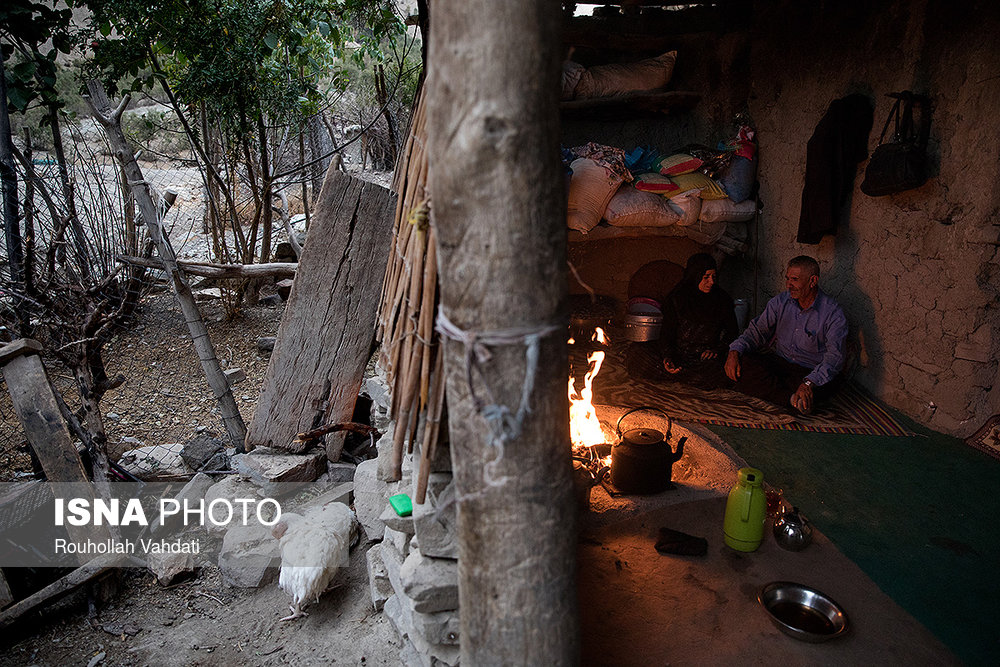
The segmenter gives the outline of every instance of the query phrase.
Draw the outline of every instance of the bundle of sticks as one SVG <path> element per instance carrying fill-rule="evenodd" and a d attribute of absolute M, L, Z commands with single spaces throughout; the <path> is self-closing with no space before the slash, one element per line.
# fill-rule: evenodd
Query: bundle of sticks
<path fill-rule="evenodd" d="M 437 297 L 437 271 L 436 248 L 433 229 L 430 225 L 430 203 L 427 191 L 428 161 L 425 150 L 426 136 L 424 95 L 420 94 L 403 154 L 404 162 L 397 170 L 393 188 L 398 195 L 391 251 L 383 285 L 377 336 L 381 344 L 379 364 L 386 372 L 392 395 L 391 417 L 396 420 L 393 445 L 393 462 L 394 479 L 400 479 L 405 443 L 410 454 L 424 414 L 417 485 L 414 500 L 419 504 L 424 502 L 430 465 L 440 432 L 440 422 L 444 401 L 444 380 L 443 357 L 439 352 L 434 325 Z"/>

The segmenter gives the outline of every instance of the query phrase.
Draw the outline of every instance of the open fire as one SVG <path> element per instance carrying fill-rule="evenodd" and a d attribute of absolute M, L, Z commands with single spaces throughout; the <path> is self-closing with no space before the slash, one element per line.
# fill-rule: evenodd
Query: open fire
<path fill-rule="evenodd" d="M 573 376 L 571 375 L 568 382 L 568 394 L 570 406 L 570 431 L 574 457 L 586 460 L 599 466 L 610 465 L 610 456 L 604 457 L 607 461 L 601 461 L 592 448 L 606 443 L 606 439 L 592 401 L 593 397 L 593 383 L 600 370 L 606 355 L 605 351 L 595 350 L 588 357 L 589 368 L 584 378 L 583 387 L 578 390 Z M 603 329 L 597 327 L 590 341 L 609 346 L 609 340 Z"/>

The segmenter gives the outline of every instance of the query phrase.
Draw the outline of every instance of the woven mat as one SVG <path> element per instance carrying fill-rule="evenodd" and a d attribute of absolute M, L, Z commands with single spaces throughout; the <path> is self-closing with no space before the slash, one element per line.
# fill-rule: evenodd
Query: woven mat
<path fill-rule="evenodd" d="M 795 431 L 896 436 L 912 435 L 881 406 L 853 384 L 849 384 L 832 399 L 808 416 L 793 415 L 768 402 L 725 389 L 707 391 L 686 385 L 631 378 L 626 372 L 623 346 L 615 345 L 608 353 L 601 370 L 594 382 L 594 403 L 630 407 L 647 406 L 664 409 L 674 420 L 735 427 L 789 430 Z M 577 387 L 582 387 L 582 378 L 587 369 L 586 350 L 571 345 L 571 370 L 577 378 Z"/>

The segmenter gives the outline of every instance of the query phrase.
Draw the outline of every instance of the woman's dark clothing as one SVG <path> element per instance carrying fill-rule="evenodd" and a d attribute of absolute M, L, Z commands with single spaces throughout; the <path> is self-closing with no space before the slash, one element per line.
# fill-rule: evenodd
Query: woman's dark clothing
<path fill-rule="evenodd" d="M 627 357 L 628 372 L 633 376 L 664 381 L 681 382 L 705 389 L 712 389 L 731 385 L 723 370 L 729 345 L 738 333 L 733 300 L 725 291 L 716 286 L 707 294 L 698 290 L 698 283 L 704 272 L 695 272 L 698 280 L 687 276 L 669 295 L 664 305 L 663 324 L 659 341 L 632 344 Z M 668 373 L 663 366 L 664 359 L 683 369 L 676 373 Z M 704 350 L 713 350 L 717 355 L 713 359 L 701 360 Z"/>
<path fill-rule="evenodd" d="M 738 336 L 733 299 L 724 291 L 716 286 L 707 294 L 700 291 L 696 285 L 683 282 L 670 293 L 664 308 L 664 319 L 660 339 L 661 358 L 672 361 L 677 366 L 687 367 L 700 360 L 704 350 L 713 350 L 724 363 L 729 344 Z"/>

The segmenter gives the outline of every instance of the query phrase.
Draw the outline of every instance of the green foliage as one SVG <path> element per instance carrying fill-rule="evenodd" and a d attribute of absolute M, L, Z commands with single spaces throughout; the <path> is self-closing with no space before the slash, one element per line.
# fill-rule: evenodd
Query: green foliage
<path fill-rule="evenodd" d="M 45 104 L 59 106 L 61 102 L 56 92 L 57 72 L 56 59 L 59 54 L 69 54 L 75 42 L 71 27 L 73 1 L 69 0 L 64 6 L 58 9 L 34 0 L 5 0 L 0 6 L 0 50 L 4 59 L 7 90 L 7 103 L 12 111 L 26 111 L 35 100 Z"/>
<path fill-rule="evenodd" d="M 53 88 L 53 92 L 57 100 L 57 111 L 62 117 L 71 119 L 90 114 L 90 109 L 80 92 L 80 69 L 78 63 L 56 64 L 56 82 Z M 50 123 L 48 107 L 39 104 L 42 99 L 39 95 L 25 110 L 11 114 L 12 133 L 16 136 L 22 136 L 25 128 L 31 131 L 33 145 L 36 149 L 49 150 L 53 148 L 51 133 L 47 127 Z"/>
<path fill-rule="evenodd" d="M 144 0 L 92 0 L 88 4 L 93 11 L 92 30 L 108 38 L 95 42 L 95 62 L 106 84 L 117 84 L 120 90 L 133 90 L 152 85 L 152 77 L 139 75 L 144 64 L 153 62 L 156 75 L 165 77 L 184 104 L 205 106 L 210 115 L 242 136 L 252 132 L 258 114 L 265 113 L 272 124 L 294 121 L 316 112 L 324 98 L 324 86 L 335 80 L 351 39 L 362 46 L 350 52 L 354 58 L 373 57 L 383 39 L 403 30 L 389 3 L 354 0 L 161 0 L 151 3 Z"/>

